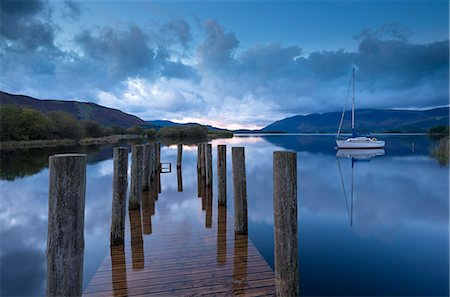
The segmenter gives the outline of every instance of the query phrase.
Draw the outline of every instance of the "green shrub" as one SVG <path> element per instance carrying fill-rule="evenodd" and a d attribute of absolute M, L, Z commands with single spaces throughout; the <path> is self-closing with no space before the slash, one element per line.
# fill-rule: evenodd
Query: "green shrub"
<path fill-rule="evenodd" d="M 444 166 L 449 164 L 449 145 L 450 141 L 448 136 L 438 140 L 436 144 L 432 145 L 430 149 L 430 155 L 436 159 L 439 163 L 440 165 Z"/>

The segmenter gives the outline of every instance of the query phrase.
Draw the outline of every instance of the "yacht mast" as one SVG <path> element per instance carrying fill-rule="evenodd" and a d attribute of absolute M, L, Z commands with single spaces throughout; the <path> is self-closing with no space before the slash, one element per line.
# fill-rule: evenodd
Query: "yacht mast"
<path fill-rule="evenodd" d="M 355 137 L 355 129 L 354 125 L 355 119 L 355 69 L 353 66 L 352 73 L 353 88 L 352 103 L 352 137 Z"/>

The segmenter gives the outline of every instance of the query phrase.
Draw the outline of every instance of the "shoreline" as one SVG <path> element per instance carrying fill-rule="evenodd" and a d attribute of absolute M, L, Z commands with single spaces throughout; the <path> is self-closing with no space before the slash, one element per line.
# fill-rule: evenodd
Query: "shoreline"
<path fill-rule="evenodd" d="M 144 135 L 122 134 L 124 135 L 113 135 L 95 138 L 71 139 L 60 139 L 40 140 L 18 141 L 10 141 L 0 142 L 0 151 L 7 150 L 21 149 L 32 148 L 49 147 L 64 146 L 85 145 L 104 144 L 113 144 L 123 140 L 129 140 L 146 139 L 146 136 Z"/>

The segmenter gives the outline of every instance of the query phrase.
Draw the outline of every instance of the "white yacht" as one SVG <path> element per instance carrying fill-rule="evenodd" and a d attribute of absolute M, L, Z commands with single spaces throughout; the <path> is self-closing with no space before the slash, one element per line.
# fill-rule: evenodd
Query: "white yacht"
<path fill-rule="evenodd" d="M 352 97 L 352 137 L 346 139 L 336 139 L 336 142 L 338 149 L 375 149 L 384 148 L 385 144 L 385 141 L 379 140 L 375 138 L 358 136 L 355 132 L 355 68 L 353 68 L 352 77 L 353 96 Z M 345 106 L 342 114 L 340 123 L 337 135 L 338 138 L 341 132 L 342 125 L 345 112 Z"/>

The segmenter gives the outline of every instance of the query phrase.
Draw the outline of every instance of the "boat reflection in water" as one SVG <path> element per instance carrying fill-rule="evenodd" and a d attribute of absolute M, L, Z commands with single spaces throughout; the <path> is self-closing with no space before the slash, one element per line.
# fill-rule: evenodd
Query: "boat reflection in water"
<path fill-rule="evenodd" d="M 354 170 L 356 162 L 369 162 L 373 158 L 378 156 L 382 156 L 386 153 L 384 149 L 339 149 L 336 154 L 336 157 L 340 176 L 341 184 L 345 199 L 347 212 L 349 217 L 350 226 L 354 225 L 353 224 L 353 213 L 354 191 Z M 350 206 L 349 206 L 346 189 L 342 173 L 340 158 L 351 158 L 351 169 L 352 167 L 351 182 Z"/>
<path fill-rule="evenodd" d="M 352 158 L 354 162 L 355 161 L 359 161 L 368 160 L 377 156 L 381 156 L 385 154 L 385 150 L 380 148 L 378 149 L 339 149 L 336 154 L 337 159 L 338 158 Z"/>

